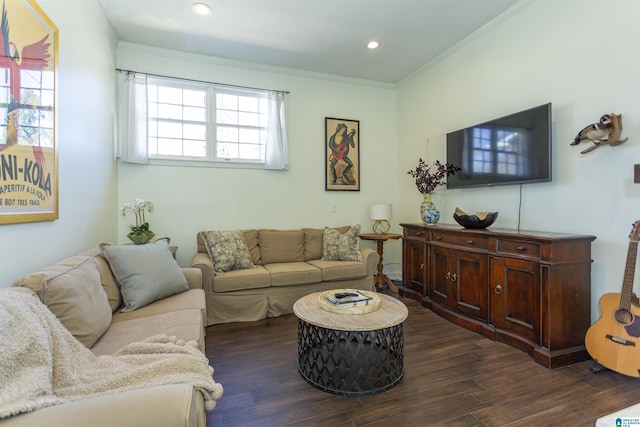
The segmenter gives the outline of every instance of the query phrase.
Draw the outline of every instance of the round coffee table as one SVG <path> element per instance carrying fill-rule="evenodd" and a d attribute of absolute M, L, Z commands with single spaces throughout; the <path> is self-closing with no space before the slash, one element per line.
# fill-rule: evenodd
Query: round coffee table
<path fill-rule="evenodd" d="M 381 300 L 380 308 L 372 312 L 363 314 L 344 314 L 327 311 L 320 307 L 319 292 L 300 298 L 294 305 L 293 310 L 298 319 L 298 369 L 302 377 L 310 384 L 324 391 L 345 396 L 363 396 L 382 392 L 396 385 L 402 378 L 404 373 L 403 356 L 404 339 L 403 332 L 403 323 L 408 314 L 406 306 L 398 300 L 383 294 L 378 294 Z"/>

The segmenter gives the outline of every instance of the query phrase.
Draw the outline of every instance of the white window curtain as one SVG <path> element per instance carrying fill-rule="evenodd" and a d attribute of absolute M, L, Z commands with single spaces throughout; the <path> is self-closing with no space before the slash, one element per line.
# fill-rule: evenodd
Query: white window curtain
<path fill-rule="evenodd" d="M 269 121 L 267 133 L 265 152 L 265 169 L 280 170 L 289 170 L 289 160 L 288 145 L 286 127 L 286 105 L 287 93 L 279 91 L 268 91 L 268 110 Z"/>
<path fill-rule="evenodd" d="M 119 116 L 118 120 L 119 152 L 121 161 L 129 163 L 144 164 L 149 164 L 148 149 L 148 128 L 147 97 L 147 75 L 138 75 L 132 72 L 118 72 L 118 82 Z"/>

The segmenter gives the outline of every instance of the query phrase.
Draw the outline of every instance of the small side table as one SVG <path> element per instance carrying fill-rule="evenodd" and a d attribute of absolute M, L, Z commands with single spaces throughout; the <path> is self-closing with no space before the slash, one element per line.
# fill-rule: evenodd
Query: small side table
<path fill-rule="evenodd" d="M 398 292 L 397 288 L 390 279 L 390 278 L 383 273 L 383 245 L 386 240 L 395 240 L 401 238 L 402 234 L 388 233 L 363 233 L 359 235 L 360 239 L 374 241 L 377 243 L 377 251 L 379 255 L 378 271 L 376 275 L 374 276 L 376 288 L 383 288 L 385 282 L 393 292 Z"/>

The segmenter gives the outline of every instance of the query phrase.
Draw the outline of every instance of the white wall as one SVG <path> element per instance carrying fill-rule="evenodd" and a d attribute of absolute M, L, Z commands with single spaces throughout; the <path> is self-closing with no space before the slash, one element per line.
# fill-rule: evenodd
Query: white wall
<path fill-rule="evenodd" d="M 113 240 L 116 234 L 117 217 L 112 211 L 116 204 L 117 172 L 113 158 L 113 142 L 115 38 L 113 30 L 96 0 L 38 0 L 38 4 L 58 28 L 59 35 L 57 124 L 58 128 L 59 184 L 59 220 L 22 224 L 0 225 L 0 287 L 6 287 L 22 275 L 93 246 L 98 242 Z"/>
<path fill-rule="evenodd" d="M 640 55 L 636 53 L 640 35 L 637 19 L 640 14 L 640 1 L 548 1 L 540 0 L 521 7 L 436 64 L 426 67 L 401 83 L 398 90 L 398 194 L 402 203 L 397 211 L 399 221 L 418 222 L 417 209 L 421 199 L 411 178 L 403 172 L 415 167 L 419 156 L 426 156 L 429 138 L 429 160 L 444 159 L 443 135 L 451 131 L 548 102 L 553 103 L 553 182 L 525 185 L 522 190 L 521 229 L 595 235 L 597 239 L 592 246 L 592 320 L 599 319 L 598 300 L 603 293 L 621 291 L 631 226 L 640 216 L 640 185 L 633 185 L 633 165 L 640 162 Z M 518 219 L 519 185 L 489 188 L 439 191 L 434 201 L 442 212 L 442 222 L 454 223 L 452 215 L 456 206 L 468 211 L 500 211 L 494 227 L 515 229 Z M 627 143 L 617 147 L 602 147 L 586 155 L 579 154 L 585 146 L 569 146 L 577 132 L 604 113 L 622 113 L 624 129 L 621 136 L 630 138 Z"/>
<path fill-rule="evenodd" d="M 172 243 L 178 245 L 177 259 L 180 265 L 188 266 L 196 249 L 196 233 L 202 230 L 225 230 L 249 228 L 289 228 L 335 226 L 361 224 L 363 232 L 371 231 L 372 223 L 369 218 L 369 206 L 374 203 L 391 203 L 397 208 L 397 177 L 395 113 L 395 87 L 356 80 L 299 73 L 294 70 L 260 67 L 251 64 L 231 62 L 216 58 L 128 44 L 119 44 L 117 60 L 118 68 L 207 81 L 290 91 L 289 134 L 291 169 L 285 172 L 243 169 L 174 167 L 119 164 L 118 206 L 137 197 L 153 201 L 156 209 L 148 218 L 152 229 L 157 235 L 170 236 Z M 324 117 L 335 117 L 360 121 L 361 190 L 357 192 L 324 191 Z M 401 245 L 396 241 L 385 245 L 385 263 L 388 274 L 400 277 Z M 120 216 L 118 240 L 126 243 L 127 226 L 134 219 Z M 332 213 L 332 204 L 337 205 L 337 213 Z M 366 246 L 374 247 L 372 242 L 362 242 Z"/>

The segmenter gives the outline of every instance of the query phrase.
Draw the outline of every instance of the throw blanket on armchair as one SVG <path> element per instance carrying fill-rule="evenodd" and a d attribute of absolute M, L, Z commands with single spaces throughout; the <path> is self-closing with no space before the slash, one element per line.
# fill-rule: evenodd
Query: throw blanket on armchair
<path fill-rule="evenodd" d="M 213 380 L 213 368 L 208 365 L 208 360 L 199 349 L 196 342 L 186 342 L 164 335 L 160 335 L 128 345 L 112 355 L 97 357 L 73 336 L 37 298 L 27 293 L 5 289 L 0 295 L 0 419 L 49 406 L 90 397 L 146 387 L 170 384 L 191 384 L 203 394 L 206 410 L 212 410 L 223 393 L 223 387 Z"/>

